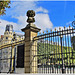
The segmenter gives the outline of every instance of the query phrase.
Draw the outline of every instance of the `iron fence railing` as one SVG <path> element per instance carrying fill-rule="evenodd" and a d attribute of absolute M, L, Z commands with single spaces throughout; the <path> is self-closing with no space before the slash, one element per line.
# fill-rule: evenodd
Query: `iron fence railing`
<path fill-rule="evenodd" d="M 16 68 L 15 64 L 16 56 L 16 46 L 13 51 L 12 48 L 12 47 L 7 47 L 9 48 L 4 48 L 0 50 L 1 51 L 0 54 L 1 58 L 0 59 L 0 73 L 15 73 L 15 68 Z"/>
<path fill-rule="evenodd" d="M 73 38 L 75 35 L 75 29 L 70 27 L 70 25 L 68 29 L 67 30 L 64 26 L 64 30 L 63 28 L 62 31 L 60 27 L 59 30 L 54 29 L 56 30 L 54 31 L 50 30 L 52 31 L 48 33 L 48 31 L 45 33 L 39 35 L 35 37 L 34 37 L 33 41 L 37 41 L 37 56 L 36 54 L 37 58 L 37 62 L 39 66 L 38 68 L 38 72 L 43 73 L 75 73 L 75 54 L 74 45 L 75 47 L 74 42 L 75 44 L 74 40 L 75 38 Z"/>

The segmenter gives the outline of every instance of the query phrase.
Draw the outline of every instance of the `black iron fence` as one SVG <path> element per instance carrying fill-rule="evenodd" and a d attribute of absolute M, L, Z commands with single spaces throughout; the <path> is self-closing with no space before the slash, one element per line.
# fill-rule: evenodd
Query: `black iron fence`
<path fill-rule="evenodd" d="M 24 73 L 24 44 L 22 44 L 20 45 L 13 46 L 15 47 L 13 48 L 12 44 L 10 48 L 7 44 L 8 47 L 2 48 L 0 51 L 0 73 L 8 73 L 6 74 L 11 73 L 18 73 L 16 74 L 20 73 Z"/>
<path fill-rule="evenodd" d="M 12 51 L 12 47 L 7 47 L 0 50 L 0 73 L 15 73 L 16 63 L 16 45 L 15 47 Z"/>
<path fill-rule="evenodd" d="M 64 30 L 63 28 L 62 31 L 60 27 L 59 30 L 52 31 L 52 29 L 49 33 L 47 30 L 47 32 L 42 34 L 42 35 L 40 34 L 39 36 L 35 37 L 34 36 L 34 41 L 37 41 L 37 55 L 34 56 L 37 56 L 38 68 L 38 72 L 41 73 L 75 73 L 75 29 L 74 29 L 69 26 L 69 27 L 67 30 L 64 26 Z"/>
<path fill-rule="evenodd" d="M 55 29 L 55 31 L 50 30 L 52 31 L 48 32 L 48 31 L 45 33 L 41 34 L 38 36 L 33 38 L 33 42 L 35 43 L 34 46 L 35 44 L 34 50 L 37 50 L 37 53 L 32 52 L 35 53 L 32 55 L 34 55 L 33 59 L 35 59 L 36 56 L 37 58 L 37 64 L 34 63 L 33 66 L 37 65 L 38 69 L 38 73 L 75 73 L 75 29 L 70 27 L 67 29 L 65 28 L 61 30 L 61 28 L 58 30 Z M 18 51 L 17 49 L 18 52 L 16 53 L 16 46 L 14 50 L 12 50 L 12 47 L 6 48 L 0 50 L 0 73 L 13 73 L 11 72 L 15 73 L 15 71 L 16 67 L 18 67 L 24 68 L 24 47 L 23 45 L 20 49 L 20 46 Z M 16 60 L 16 55 L 17 53 L 18 58 Z M 16 61 L 18 61 L 17 64 L 18 62 L 17 66 L 16 65 Z"/>

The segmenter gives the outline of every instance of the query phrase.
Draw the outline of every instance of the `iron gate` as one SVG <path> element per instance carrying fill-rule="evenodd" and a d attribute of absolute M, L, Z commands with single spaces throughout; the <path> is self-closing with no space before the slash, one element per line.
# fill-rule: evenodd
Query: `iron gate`
<path fill-rule="evenodd" d="M 17 45 L 13 47 L 15 48 L 11 48 L 14 46 L 3 48 L 0 50 L 0 73 L 23 73 L 21 72 L 25 73 L 23 72 L 24 64 L 24 44 L 20 44 L 22 45 Z M 21 71 L 20 72 L 20 70 L 21 70 Z"/>
<path fill-rule="evenodd" d="M 75 73 L 75 29 L 74 29 L 69 26 L 69 27 L 67 30 L 64 26 L 64 30 L 63 28 L 62 31 L 60 27 L 59 30 L 52 31 L 52 29 L 48 34 L 48 31 L 45 33 L 38 35 L 40 36 L 34 37 L 34 41 L 37 41 L 37 55 L 35 55 L 34 57 L 35 59 L 35 56 L 37 56 L 37 60 L 38 66 L 37 64 L 38 68 L 38 73 Z"/>
<path fill-rule="evenodd" d="M 15 73 L 16 63 L 16 45 L 15 47 L 12 51 L 12 47 L 7 47 L 0 50 L 0 73 Z"/>

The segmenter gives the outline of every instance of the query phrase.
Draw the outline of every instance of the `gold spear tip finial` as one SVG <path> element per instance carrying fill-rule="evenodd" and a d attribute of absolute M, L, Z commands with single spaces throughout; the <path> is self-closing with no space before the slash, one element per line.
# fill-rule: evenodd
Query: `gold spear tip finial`
<path fill-rule="evenodd" d="M 45 31 L 48 33 L 48 30 Z"/>
<path fill-rule="evenodd" d="M 64 30 L 66 28 L 64 25 Z"/>
<path fill-rule="evenodd" d="M 15 32 L 14 33 L 15 35 Z"/>
<path fill-rule="evenodd" d="M 38 33 L 41 34 L 41 32 Z"/>
<path fill-rule="evenodd" d="M 59 27 L 59 30 L 61 30 L 61 27 Z"/>
<path fill-rule="evenodd" d="M 44 35 L 44 30 L 43 33 Z"/>
<path fill-rule="evenodd" d="M 50 31 L 52 32 L 52 28 Z"/>
<path fill-rule="evenodd" d="M 56 32 L 56 27 L 55 30 Z"/>
<path fill-rule="evenodd" d="M 71 27 L 69 24 L 69 29 Z"/>

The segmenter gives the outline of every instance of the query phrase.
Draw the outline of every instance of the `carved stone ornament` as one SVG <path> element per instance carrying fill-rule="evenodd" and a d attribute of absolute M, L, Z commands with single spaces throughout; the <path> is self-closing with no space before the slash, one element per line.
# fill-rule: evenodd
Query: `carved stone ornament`
<path fill-rule="evenodd" d="M 27 16 L 30 17 L 34 17 L 35 16 L 35 12 L 32 10 L 28 10 L 27 12 Z"/>
<path fill-rule="evenodd" d="M 32 23 L 35 22 L 35 17 L 34 19 L 35 13 L 33 10 L 28 10 L 27 13 L 28 18 L 27 21 L 28 23 Z"/>

